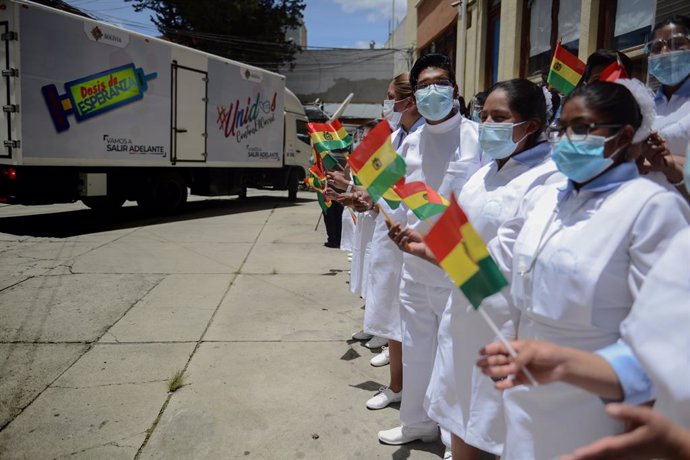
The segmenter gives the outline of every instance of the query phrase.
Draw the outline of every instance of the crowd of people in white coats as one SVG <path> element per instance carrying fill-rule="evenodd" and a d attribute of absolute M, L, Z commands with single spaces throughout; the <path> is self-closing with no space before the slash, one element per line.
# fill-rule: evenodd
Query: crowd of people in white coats
<path fill-rule="evenodd" d="M 620 52 L 602 49 L 590 56 L 581 83 L 566 97 L 526 79 L 504 80 L 473 99 L 465 117 L 450 60 L 441 54 L 420 56 L 408 73 L 393 78 L 382 111 L 393 129 L 392 146 L 406 162 L 405 182 L 421 181 L 446 198 L 455 196 L 510 284 L 481 304 L 518 353 L 513 357 L 435 261 L 422 237 L 434 222 L 423 221 L 403 205 L 393 210 L 383 199 L 375 203 L 346 171 L 329 170 L 326 194 L 355 213 L 343 212 L 340 248 L 352 253 L 350 291 L 365 300 L 364 329 L 353 337 L 373 347 L 388 346 L 371 360 L 374 366 L 390 365 L 390 383 L 365 403 L 373 411 L 400 401 L 399 424 L 379 431 L 379 442 L 394 445 L 441 438 L 447 447 L 445 458 L 478 459 L 482 452 L 506 459 L 675 458 L 690 459 L 690 198 L 690 162 L 685 160 L 690 137 L 690 18 L 677 16 L 656 25 L 646 46 L 649 72 L 661 85 L 655 93 L 637 79 L 598 80 L 602 70 L 615 61 L 629 67 L 631 61 Z M 526 371 L 540 384 L 532 385 Z"/>

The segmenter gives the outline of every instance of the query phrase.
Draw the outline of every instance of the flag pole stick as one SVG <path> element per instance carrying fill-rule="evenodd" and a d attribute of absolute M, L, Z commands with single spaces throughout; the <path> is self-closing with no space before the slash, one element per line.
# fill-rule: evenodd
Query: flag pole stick
<path fill-rule="evenodd" d="M 500 342 L 507 348 L 508 352 L 513 359 L 517 359 L 517 352 L 507 340 L 491 318 L 484 310 L 482 307 L 476 309 L 481 315 L 486 322 L 492 330 L 497 336 Z M 538 383 L 530 371 L 524 366 L 521 370 L 529 380 L 533 386 L 538 386 Z"/>
<path fill-rule="evenodd" d="M 377 206 L 379 210 L 383 215 L 387 223 L 391 226 L 395 225 L 394 224 L 394 223 L 390 217 L 385 211 L 382 206 L 378 205 Z"/>
<path fill-rule="evenodd" d="M 314 231 L 317 231 L 318 227 L 323 216 L 323 212 L 320 212 L 319 215 L 319 217 L 316 224 Z"/>

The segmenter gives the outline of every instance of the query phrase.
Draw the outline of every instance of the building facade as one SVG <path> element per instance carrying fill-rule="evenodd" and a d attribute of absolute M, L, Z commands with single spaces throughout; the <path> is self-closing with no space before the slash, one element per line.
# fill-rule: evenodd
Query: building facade
<path fill-rule="evenodd" d="M 417 40 L 416 52 L 418 56 L 431 52 L 446 53 L 455 63 L 457 80 L 463 95 L 469 97 L 479 91 L 485 90 L 498 81 L 519 77 L 541 80 L 541 73 L 548 70 L 553 49 L 560 39 L 562 45 L 585 61 L 590 54 L 601 48 L 617 49 L 627 54 L 634 62 L 634 76 L 644 81 L 648 76 L 643 48 L 653 24 L 675 14 L 690 15 L 690 1 L 686 0 L 463 0 L 454 2 L 450 0 L 418 0 L 415 6 L 417 17 Z"/>

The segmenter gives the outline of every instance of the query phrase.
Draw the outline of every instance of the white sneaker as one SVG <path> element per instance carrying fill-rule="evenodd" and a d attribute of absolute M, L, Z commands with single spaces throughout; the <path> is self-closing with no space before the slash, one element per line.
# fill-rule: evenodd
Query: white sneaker
<path fill-rule="evenodd" d="M 370 349 L 373 349 L 380 348 L 387 345 L 388 343 L 388 339 L 381 337 L 373 336 L 369 341 L 364 344 L 364 346 Z"/>
<path fill-rule="evenodd" d="M 370 364 L 375 367 L 380 367 L 389 364 L 389 350 L 387 346 L 382 347 L 382 352 L 370 359 Z"/>
<path fill-rule="evenodd" d="M 387 387 L 381 387 L 376 395 L 369 399 L 366 403 L 367 408 L 374 410 L 382 409 L 393 403 L 401 401 L 402 391 L 396 393 L 391 390 Z"/>
<path fill-rule="evenodd" d="M 445 460 L 452 460 L 452 451 L 449 449 L 445 451 L 443 458 Z"/>
<path fill-rule="evenodd" d="M 373 338 L 373 335 L 365 333 L 362 329 L 352 335 L 352 339 L 355 340 L 363 341 L 367 341 Z"/>
<path fill-rule="evenodd" d="M 432 442 L 438 439 L 438 427 L 433 425 L 433 428 L 418 428 L 402 426 L 398 426 L 398 427 L 383 431 L 379 431 L 378 436 L 380 442 L 391 445 L 400 445 L 419 440 L 423 442 Z"/>

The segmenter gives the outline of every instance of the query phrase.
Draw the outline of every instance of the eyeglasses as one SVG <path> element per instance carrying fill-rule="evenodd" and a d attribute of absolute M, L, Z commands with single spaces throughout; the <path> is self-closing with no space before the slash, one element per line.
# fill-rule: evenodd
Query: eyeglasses
<path fill-rule="evenodd" d="M 651 55 L 659 54 L 666 48 L 670 51 L 675 51 L 687 49 L 690 49 L 690 35 L 684 34 L 677 34 L 667 39 L 654 39 L 645 44 L 645 53 Z"/>
<path fill-rule="evenodd" d="M 559 143 L 564 133 L 571 142 L 584 141 L 591 135 L 591 131 L 602 128 L 620 128 L 624 126 L 623 124 L 576 123 L 566 126 L 549 126 L 545 131 L 547 139 L 551 144 Z"/>
<path fill-rule="evenodd" d="M 439 80 L 435 81 L 426 83 L 418 83 L 415 87 L 415 91 L 425 89 L 432 85 L 440 86 L 445 87 L 453 86 L 452 82 L 448 80 Z"/>

